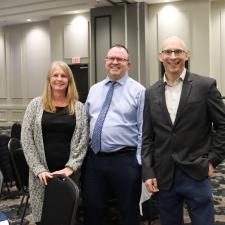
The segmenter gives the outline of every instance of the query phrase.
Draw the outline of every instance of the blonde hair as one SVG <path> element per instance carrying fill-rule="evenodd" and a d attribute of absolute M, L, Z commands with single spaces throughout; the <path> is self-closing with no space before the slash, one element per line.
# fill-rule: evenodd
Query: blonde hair
<path fill-rule="evenodd" d="M 50 66 L 45 84 L 44 90 L 42 98 L 43 107 L 45 111 L 50 112 L 55 112 L 56 110 L 56 108 L 54 104 L 53 105 L 52 93 L 52 89 L 50 83 L 50 79 L 56 66 L 59 66 L 63 71 L 68 78 L 68 86 L 66 92 L 66 98 L 68 101 L 68 106 L 69 114 L 75 114 L 75 103 L 78 99 L 79 98 L 75 82 L 72 71 L 71 70 L 67 64 L 62 61 L 54 61 Z"/>

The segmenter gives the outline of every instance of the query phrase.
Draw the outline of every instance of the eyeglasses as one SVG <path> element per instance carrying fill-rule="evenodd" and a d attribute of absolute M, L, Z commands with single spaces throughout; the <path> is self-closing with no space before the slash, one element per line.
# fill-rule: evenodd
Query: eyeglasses
<path fill-rule="evenodd" d="M 170 49 L 166 50 L 163 50 L 162 53 L 168 56 L 170 56 L 172 55 L 173 52 L 175 56 L 179 56 L 183 53 L 185 53 L 187 52 L 181 49 L 169 50 Z"/>
<path fill-rule="evenodd" d="M 106 60 L 110 62 L 114 62 L 115 60 L 119 63 L 124 63 L 122 62 L 130 61 L 128 59 L 116 57 L 106 57 Z"/>

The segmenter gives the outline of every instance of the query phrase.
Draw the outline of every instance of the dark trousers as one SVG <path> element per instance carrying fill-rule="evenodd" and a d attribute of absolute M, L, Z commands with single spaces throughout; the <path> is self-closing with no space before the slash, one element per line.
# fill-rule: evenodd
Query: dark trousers
<path fill-rule="evenodd" d="M 187 207 L 189 215 L 191 219 L 193 225 L 214 225 L 214 211 L 213 200 L 211 190 L 211 184 L 208 178 L 202 181 L 198 181 L 193 179 L 187 175 L 180 169 L 176 168 L 173 186 L 171 190 L 167 191 L 159 191 L 157 195 L 160 213 L 160 219 L 162 225 L 184 225 L 183 216 L 183 203 L 185 203 Z"/>
<path fill-rule="evenodd" d="M 103 225 L 103 219 L 107 201 L 109 194 L 113 193 L 117 201 L 123 224 L 126 225 L 140 225 L 139 203 L 141 191 L 141 168 L 136 159 L 136 151 L 124 152 L 107 155 L 95 154 L 90 150 L 87 156 L 82 177 L 82 195 L 84 207 L 84 225 Z"/>

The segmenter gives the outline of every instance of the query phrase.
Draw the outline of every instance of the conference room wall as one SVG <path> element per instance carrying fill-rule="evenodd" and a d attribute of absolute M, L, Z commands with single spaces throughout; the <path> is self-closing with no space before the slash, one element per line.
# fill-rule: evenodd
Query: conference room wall
<path fill-rule="evenodd" d="M 225 62 L 225 10 L 225 2 L 224 0 L 220 0 L 211 3 L 211 21 L 210 19 L 211 24 L 210 29 L 211 27 L 210 34 L 210 73 L 215 79 L 216 77 L 218 87 L 221 91 L 222 95 L 225 96 Z"/>
<path fill-rule="evenodd" d="M 74 24 L 74 20 L 81 15 L 89 24 L 89 13 L 84 14 L 78 14 L 55 17 L 50 18 L 50 20 L 41 22 L 21 24 L 2 27 L 0 29 L 0 109 L 0 126 L 9 126 L 14 122 L 21 122 L 28 102 L 33 98 L 42 94 L 47 72 L 51 61 L 58 60 L 66 61 L 70 65 L 73 58 L 65 56 L 64 45 L 68 40 L 64 33 L 66 27 Z M 81 58 L 81 63 L 88 63 L 89 59 L 89 45 L 87 41 L 88 51 L 86 56 Z M 88 36 L 83 38 L 84 39 L 89 40 L 89 30 L 84 34 Z M 75 43 L 77 40 L 75 35 L 74 39 Z M 80 56 L 75 53 L 75 56 Z"/>
<path fill-rule="evenodd" d="M 0 27 L 0 66 L 1 64 L 0 69 L 0 97 L 3 98 L 1 97 L 6 97 L 6 89 L 4 88 L 5 82 L 5 62 L 4 45 L 4 34 L 3 29 L 4 28 Z"/>
<path fill-rule="evenodd" d="M 1 73 L 0 77 L 1 81 L 0 104 L 0 125 L 8 126 L 15 122 L 21 122 L 23 117 L 24 111 L 28 102 L 34 97 L 39 95 L 42 93 L 47 71 L 50 61 L 50 46 L 49 29 L 48 20 L 43 22 L 8 26 L 2 28 L 2 35 L 0 39 L 0 63 Z"/>
<path fill-rule="evenodd" d="M 90 58 L 91 70 L 90 83 L 92 84 L 103 79 L 106 76 L 104 68 L 104 60 L 106 53 L 110 46 L 114 44 L 119 43 L 123 44 L 127 47 L 129 51 L 129 55 L 132 65 L 129 73 L 131 77 L 145 85 L 146 81 L 148 72 L 148 44 L 149 44 L 147 36 L 149 27 L 148 26 L 148 5 L 144 3 L 140 3 L 136 4 L 127 4 L 123 5 L 91 9 L 91 51 Z"/>
<path fill-rule="evenodd" d="M 189 69 L 193 72 L 199 73 L 203 75 L 212 77 L 217 80 L 217 85 L 223 96 L 225 96 L 225 51 L 225 0 L 217 0 L 215 1 L 201 1 L 175 2 L 172 4 L 167 3 L 165 4 L 156 4 L 149 6 L 149 42 L 151 43 L 149 47 L 149 61 L 150 65 L 148 74 L 149 80 L 149 85 L 155 82 L 159 78 L 160 72 L 160 66 L 157 57 L 158 53 L 160 50 L 160 43 L 163 38 L 170 35 L 175 34 L 183 38 L 186 42 L 190 51 L 189 56 L 190 56 L 189 63 Z M 173 6 L 175 10 L 173 15 L 169 14 L 168 16 L 178 16 L 179 19 L 174 21 L 174 23 L 168 18 L 167 23 L 165 19 L 164 27 L 168 27 L 170 29 L 163 30 L 159 23 L 162 11 L 167 6 Z M 180 29 L 177 23 L 182 24 L 183 21 L 183 24 L 188 24 L 188 27 L 185 26 Z M 179 29 L 176 30 L 177 26 Z"/>
<path fill-rule="evenodd" d="M 189 69 L 194 72 L 209 76 L 210 72 L 210 7 L 210 3 L 207 1 L 190 1 L 186 2 L 175 2 L 172 4 L 155 4 L 149 7 L 149 38 L 150 46 L 149 50 L 150 54 L 149 60 L 150 66 L 149 72 L 150 84 L 154 83 L 159 78 L 160 74 L 160 66 L 159 61 L 157 57 L 161 49 L 161 41 L 166 37 L 172 35 L 177 35 L 184 39 L 187 44 L 189 51 Z M 164 21 L 163 30 L 161 26 Z"/>

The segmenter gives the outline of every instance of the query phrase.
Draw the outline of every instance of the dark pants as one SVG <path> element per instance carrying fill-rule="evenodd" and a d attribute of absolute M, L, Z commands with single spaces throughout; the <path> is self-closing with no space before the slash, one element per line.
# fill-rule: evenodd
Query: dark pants
<path fill-rule="evenodd" d="M 211 190 L 211 184 L 208 178 L 202 181 L 198 181 L 193 179 L 185 174 L 181 169 L 177 168 L 176 169 L 173 186 L 171 190 L 167 191 L 159 191 L 157 195 L 158 195 L 158 201 L 160 213 L 160 219 L 162 225 L 184 225 L 183 216 L 183 203 L 185 203 L 187 207 L 189 215 L 191 219 L 193 225 L 214 225 L 214 213 L 213 200 Z"/>
<path fill-rule="evenodd" d="M 119 209 L 121 213 L 122 221 L 124 225 L 140 225 L 139 204 L 141 189 L 141 168 L 136 159 L 136 151 L 113 153 L 109 155 L 104 155 L 98 154 L 96 155 L 90 150 L 87 156 L 84 168 L 84 173 L 82 179 L 82 194 L 84 206 L 84 225 L 102 225 L 105 210 L 108 197 L 110 193 L 113 193 L 117 201 Z"/>

